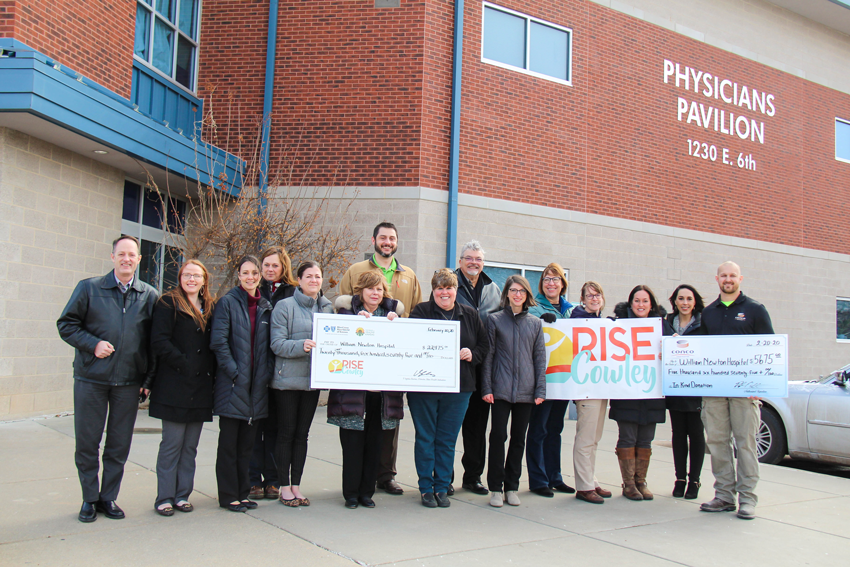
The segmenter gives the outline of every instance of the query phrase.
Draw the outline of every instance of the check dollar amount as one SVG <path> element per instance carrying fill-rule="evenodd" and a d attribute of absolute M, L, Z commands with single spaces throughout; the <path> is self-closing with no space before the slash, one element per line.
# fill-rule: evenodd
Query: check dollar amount
<path fill-rule="evenodd" d="M 318 346 L 312 351 L 311 387 L 315 389 L 334 389 L 424 392 L 459 392 L 460 322 L 397 318 L 391 322 L 385 318 L 342 315 L 314 314 L 313 338 Z"/>

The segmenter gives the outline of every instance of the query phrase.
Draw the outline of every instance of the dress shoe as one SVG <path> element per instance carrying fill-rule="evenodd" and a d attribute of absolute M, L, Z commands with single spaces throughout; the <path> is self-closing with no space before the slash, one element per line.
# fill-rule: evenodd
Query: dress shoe
<path fill-rule="evenodd" d="M 374 508 L 377 506 L 376 505 L 372 498 L 368 496 L 360 496 L 358 499 L 359 503 L 366 508 Z"/>
<path fill-rule="evenodd" d="M 256 509 L 258 508 L 258 504 L 256 502 L 249 500 L 245 500 L 241 501 L 241 503 L 246 509 L 251 510 Z"/>
<path fill-rule="evenodd" d="M 464 489 L 479 495 L 488 495 L 489 491 L 480 481 L 472 483 L 468 483 L 464 482 L 461 487 Z"/>
<path fill-rule="evenodd" d="M 604 500 L 601 496 L 600 497 L 594 489 L 590 491 L 576 491 L 576 498 L 590 503 L 597 504 L 604 504 Z"/>
<path fill-rule="evenodd" d="M 455 490 L 452 484 L 449 484 L 447 488 L 446 493 L 449 496 L 453 496 L 455 492 Z"/>
<path fill-rule="evenodd" d="M 220 507 L 225 508 L 232 512 L 238 512 L 243 513 L 247 511 L 247 508 L 240 502 L 235 502 L 237 503 L 220 504 Z"/>
<path fill-rule="evenodd" d="M 359 504 L 358 500 L 355 496 L 351 498 L 347 498 L 345 501 L 345 507 L 350 509 L 354 509 L 358 508 Z"/>
<path fill-rule="evenodd" d="M 112 519 L 124 519 L 125 515 L 122 509 L 113 501 L 107 501 L 99 500 L 96 504 L 97 511 L 104 513 L 107 518 Z"/>
<path fill-rule="evenodd" d="M 423 507 L 434 508 L 438 507 L 438 504 L 436 500 L 435 494 L 431 492 L 421 493 L 421 500 Z"/>
<path fill-rule="evenodd" d="M 598 486 L 594 489 L 596 493 L 597 494 L 603 498 L 609 498 L 612 496 L 612 492 L 601 487 Z"/>
<path fill-rule="evenodd" d="M 701 504 L 700 509 L 701 511 L 712 512 L 716 512 L 735 511 L 737 506 L 733 503 L 726 502 L 716 497 L 708 502 Z"/>
<path fill-rule="evenodd" d="M 267 486 L 264 490 L 264 495 L 265 499 L 270 499 L 274 500 L 279 498 L 280 491 L 278 487 L 272 486 Z M 249 499 L 254 499 L 250 493 L 249 495 Z"/>
<path fill-rule="evenodd" d="M 756 518 L 755 510 L 755 505 L 746 503 L 741 503 L 738 508 L 737 517 L 742 519 L 751 520 Z"/>
<path fill-rule="evenodd" d="M 97 512 L 95 504 L 87 502 L 83 502 L 82 506 L 80 510 L 78 518 L 80 522 L 88 523 L 96 521 L 97 517 Z"/>
<path fill-rule="evenodd" d="M 543 488 L 532 489 L 530 491 L 534 493 L 544 497 L 551 498 L 555 496 L 553 490 L 548 487 L 541 487 Z"/>
<path fill-rule="evenodd" d="M 192 504 L 187 501 L 179 501 L 175 504 L 174 508 L 182 512 L 187 513 L 192 512 L 194 508 Z"/>
<path fill-rule="evenodd" d="M 573 494 L 577 491 L 574 488 L 562 482 L 558 484 L 551 487 L 554 491 L 565 493 L 568 494 Z"/>
<path fill-rule="evenodd" d="M 395 479 L 390 479 L 383 482 L 377 482 L 377 488 L 384 490 L 387 493 L 393 495 L 400 495 L 404 492 L 402 487 L 397 483 Z"/>
<path fill-rule="evenodd" d="M 447 493 L 445 492 L 439 492 L 434 495 L 438 506 L 444 508 L 450 507 L 451 503 Z"/>
<path fill-rule="evenodd" d="M 249 499 L 256 500 L 261 500 L 266 497 L 264 489 L 262 486 L 252 486 L 248 495 Z"/>

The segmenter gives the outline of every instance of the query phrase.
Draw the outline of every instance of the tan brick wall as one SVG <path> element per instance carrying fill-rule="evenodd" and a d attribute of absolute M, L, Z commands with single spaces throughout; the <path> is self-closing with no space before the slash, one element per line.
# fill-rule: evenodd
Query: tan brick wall
<path fill-rule="evenodd" d="M 120 231 L 124 173 L 103 164 L 11 129 L 0 128 L 0 420 L 72 410 L 72 371 L 73 349 L 59 338 L 55 323 L 77 282 L 81 279 L 105 273 L 110 269 L 110 243 Z"/>

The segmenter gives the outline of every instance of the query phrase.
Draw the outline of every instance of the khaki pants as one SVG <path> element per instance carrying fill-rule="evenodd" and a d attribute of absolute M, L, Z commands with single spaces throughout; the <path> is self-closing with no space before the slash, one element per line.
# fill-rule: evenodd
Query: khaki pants
<path fill-rule="evenodd" d="M 573 453 L 576 487 L 577 491 L 590 491 L 595 489 L 599 484 L 595 476 L 595 464 L 598 444 L 602 436 L 608 400 L 576 400 L 577 415 L 576 434 L 573 449 Z"/>
<path fill-rule="evenodd" d="M 706 430 L 706 443 L 711 455 L 711 466 L 715 481 L 714 485 L 716 497 L 726 502 L 735 503 L 737 493 L 740 504 L 757 505 L 758 499 L 754 491 L 759 479 L 759 465 L 757 455 L 756 437 L 760 423 L 760 401 L 746 398 L 726 398 L 704 397 L 701 416 Z M 734 459 L 732 441 L 733 437 L 737 448 L 737 473 Z"/>

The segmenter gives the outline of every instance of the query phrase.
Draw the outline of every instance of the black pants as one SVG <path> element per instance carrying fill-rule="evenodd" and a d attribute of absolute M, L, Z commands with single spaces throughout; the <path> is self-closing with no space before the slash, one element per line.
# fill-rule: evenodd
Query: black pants
<path fill-rule="evenodd" d="M 300 486 L 307 455 L 309 430 L 317 407 L 320 391 L 316 390 L 305 391 L 297 390 L 272 390 L 277 408 L 278 423 L 276 457 L 279 481 L 282 486 Z"/>
<path fill-rule="evenodd" d="M 619 448 L 651 448 L 651 443 L 654 438 L 657 423 L 639 424 L 635 422 L 617 421 L 619 432 L 619 438 L 616 446 Z"/>
<path fill-rule="evenodd" d="M 672 444 L 676 479 L 681 480 L 686 479 L 688 455 L 690 454 L 690 472 L 687 476 L 691 482 L 699 482 L 701 469 L 704 461 L 706 444 L 703 424 L 700 412 L 689 412 L 670 410 L 672 433 Z"/>
<path fill-rule="evenodd" d="M 396 465 L 398 448 L 398 439 L 400 427 L 400 422 L 399 426 L 393 429 L 382 431 L 381 452 L 379 461 L 377 481 L 384 482 L 394 479 L 397 473 Z"/>
<path fill-rule="evenodd" d="M 124 467 L 129 454 L 139 401 L 139 386 L 113 386 L 74 379 L 74 419 L 76 448 L 75 459 L 84 501 L 89 502 L 116 500 L 124 473 Z M 106 438 L 102 455 L 103 467 L 102 481 L 98 484 L 99 458 L 99 448 L 104 430 L 106 426 Z"/>
<path fill-rule="evenodd" d="M 339 434 L 343 457 L 342 477 L 343 495 L 345 499 L 356 498 L 362 496 L 370 497 L 374 495 L 377 478 L 377 473 L 381 456 L 383 431 L 381 426 L 382 398 L 381 393 L 367 392 L 365 406 L 365 426 L 363 431 L 340 428 Z"/>
<path fill-rule="evenodd" d="M 278 476 L 276 458 L 278 420 L 275 401 L 270 389 L 268 408 L 268 417 L 257 422 L 257 432 L 253 451 L 249 467 L 249 475 L 252 486 L 260 486 L 264 488 L 269 486 L 280 487 Z"/>
<path fill-rule="evenodd" d="M 488 468 L 487 477 L 488 487 L 491 492 L 502 492 L 504 486 L 504 491 L 515 491 L 519 489 L 519 484 L 522 468 L 522 462 L 525 446 L 526 435 L 532 409 L 534 403 L 512 403 L 502 400 L 496 400 L 492 406 L 492 421 L 489 439 Z M 508 421 L 510 417 L 510 441 L 506 459 L 505 454 L 505 443 L 508 437 Z"/>
<path fill-rule="evenodd" d="M 473 484 L 479 482 L 484 471 L 487 457 L 486 444 L 487 425 L 489 420 L 491 404 L 483 401 L 480 390 L 476 390 L 471 395 L 462 426 L 463 454 L 461 461 L 464 469 L 463 483 Z"/>
<path fill-rule="evenodd" d="M 219 434 L 216 465 L 219 504 L 223 506 L 235 501 L 247 500 L 251 487 L 248 472 L 249 464 L 256 435 L 256 424 L 251 424 L 246 420 L 223 417 L 219 417 Z"/>

